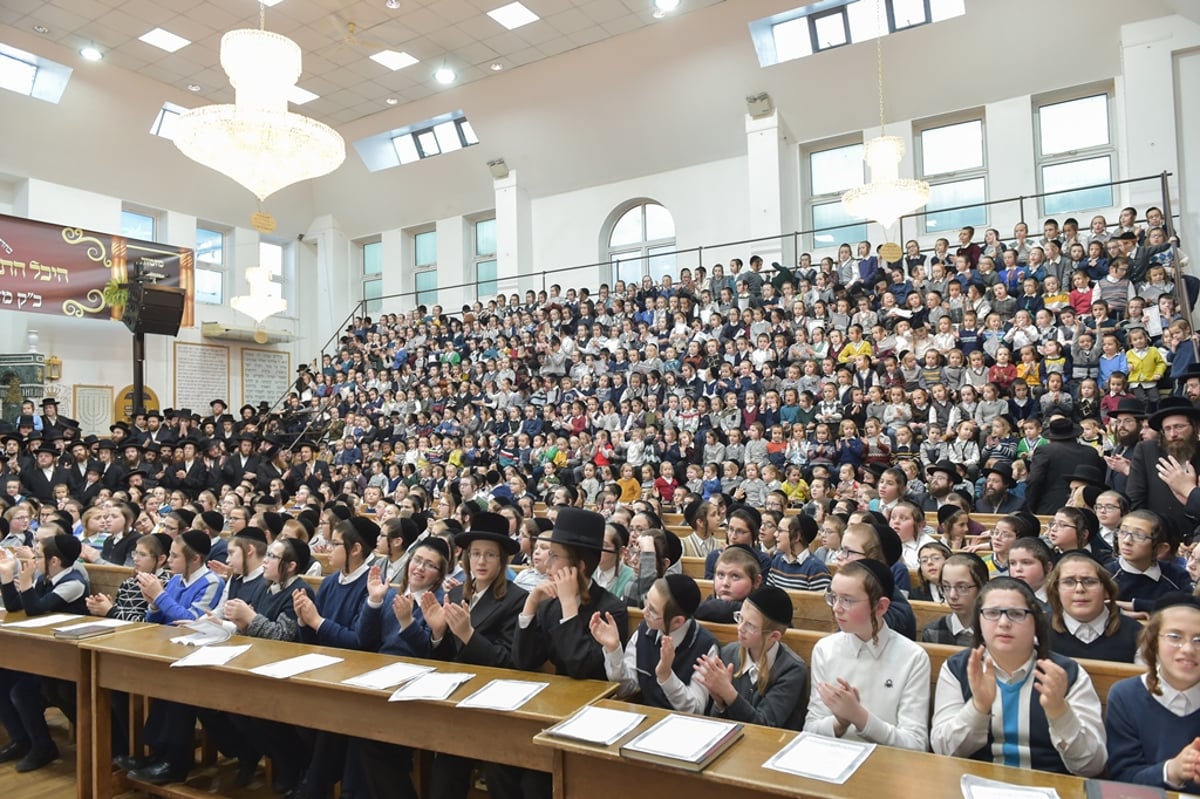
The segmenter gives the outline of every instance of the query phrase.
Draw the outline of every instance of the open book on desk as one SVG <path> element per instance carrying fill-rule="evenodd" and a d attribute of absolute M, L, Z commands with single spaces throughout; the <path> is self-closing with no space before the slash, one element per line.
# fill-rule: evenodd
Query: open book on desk
<path fill-rule="evenodd" d="M 640 760 L 696 772 L 702 771 L 741 737 L 743 733 L 742 724 L 672 713 L 620 748 L 620 756 L 634 760 Z"/>

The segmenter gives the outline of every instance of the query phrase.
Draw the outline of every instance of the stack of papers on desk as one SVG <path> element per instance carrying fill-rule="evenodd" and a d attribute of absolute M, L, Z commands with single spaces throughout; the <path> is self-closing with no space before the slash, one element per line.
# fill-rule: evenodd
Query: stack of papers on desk
<path fill-rule="evenodd" d="M 56 628 L 54 634 L 55 638 L 70 640 L 80 640 L 110 633 L 120 627 L 132 624 L 135 622 L 112 618 L 99 618 L 92 621 L 73 624 Z"/>
<path fill-rule="evenodd" d="M 742 736 L 742 724 L 679 714 L 671 714 L 619 749 L 621 756 L 700 772 Z"/>
<path fill-rule="evenodd" d="M 202 617 L 180 625 L 185 629 L 194 631 L 190 634 L 177 636 L 170 639 L 171 643 L 193 646 L 206 646 L 212 644 L 221 643 L 228 640 L 232 637 L 232 633 L 219 622 L 206 617 Z"/>
<path fill-rule="evenodd" d="M 1024 786 L 983 778 L 968 774 L 962 777 L 960 783 L 964 799 L 1060 799 L 1059 795 L 1055 789 Z"/>
<path fill-rule="evenodd" d="M 765 768 L 809 778 L 837 784 L 845 783 L 861 765 L 875 748 L 875 744 L 831 738 L 803 731 L 781 750 L 763 764 Z"/>
<path fill-rule="evenodd" d="M 433 701 L 446 700 L 459 686 L 473 678 L 476 674 L 470 673 L 453 673 L 429 672 L 409 682 L 397 690 L 390 696 L 389 701 L 405 701 L 420 700 Z"/>
<path fill-rule="evenodd" d="M 207 646 L 201 647 L 188 655 L 173 662 L 170 667 L 215 666 L 224 665 L 234 658 L 251 649 L 250 645 L 242 645 L 240 646 Z"/>
<path fill-rule="evenodd" d="M 77 621 L 80 617 L 70 614 L 52 614 L 27 619 L 17 622 L 6 623 L 3 626 L 7 628 L 24 628 L 29 629 L 50 626 L 66 622 Z"/>
<path fill-rule="evenodd" d="M 546 730 L 547 734 L 604 746 L 609 746 L 633 730 L 645 719 L 646 715 L 642 713 L 591 706 L 586 706 L 569 718 Z"/>
<path fill-rule="evenodd" d="M 496 679 L 458 703 L 458 707 L 467 707 L 511 711 L 519 708 L 548 686 L 550 683 L 516 680 Z"/>
<path fill-rule="evenodd" d="M 426 666 L 400 662 L 392 664 L 343 680 L 343 684 L 374 690 L 389 690 L 435 669 L 431 666 Z"/>
<path fill-rule="evenodd" d="M 251 673 L 280 679 L 284 679 L 341 662 L 343 658 L 320 654 L 310 653 L 263 665 L 250 669 Z"/>

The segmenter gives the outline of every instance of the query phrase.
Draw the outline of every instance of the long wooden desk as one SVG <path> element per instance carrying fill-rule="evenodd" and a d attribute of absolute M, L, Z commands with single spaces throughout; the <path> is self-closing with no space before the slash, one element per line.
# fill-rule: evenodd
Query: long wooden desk
<path fill-rule="evenodd" d="M 1083 778 L 1003 766 L 921 752 L 879 746 L 843 785 L 832 784 L 762 768 L 763 764 L 797 734 L 792 731 L 745 724 L 743 737 L 699 774 L 620 757 L 619 746 L 668 714 L 666 710 L 608 700 L 596 703 L 603 707 L 640 712 L 648 717 L 638 728 L 609 747 L 600 747 L 539 733 L 533 742 L 558 754 L 554 785 L 555 799 L 646 799 L 681 796 L 691 799 L 718 799 L 785 796 L 791 799 L 861 799 L 865 797 L 960 797 L 960 778 L 967 773 L 1012 784 L 1055 788 L 1063 799 L 1084 799 L 1085 790 Z"/>
<path fill-rule="evenodd" d="M 56 639 L 53 634 L 57 627 L 86 622 L 92 617 L 80 616 L 49 626 L 30 628 L 13 628 L 12 624 L 30 619 L 22 612 L 11 612 L 3 615 L 3 622 L 0 626 L 0 668 L 35 674 L 43 677 L 73 682 L 76 686 L 76 740 L 77 796 L 81 799 L 89 799 L 92 795 L 91 769 L 92 738 L 94 727 L 92 716 L 91 655 L 76 641 Z M 113 629 L 113 635 L 103 635 L 103 639 L 112 639 L 148 625 L 138 623 Z M 110 735 L 110 728 L 104 727 L 104 736 L 106 740 Z"/>
<path fill-rule="evenodd" d="M 81 646 L 91 653 L 93 700 L 93 797 L 109 799 L 114 793 L 109 726 L 112 690 L 186 703 L 202 701 L 205 707 L 384 742 L 438 751 L 549 772 L 555 767 L 553 751 L 532 745 L 532 737 L 545 728 L 573 714 L 578 708 L 610 695 L 616 687 L 610 683 L 436 661 L 417 661 L 378 654 L 234 636 L 228 644 L 251 644 L 253 648 L 224 666 L 204 668 L 202 675 L 187 675 L 169 665 L 193 649 L 169 642 L 180 630 L 159 625 L 125 635 L 85 642 Z M 465 671 L 477 675 L 443 702 L 387 703 L 389 693 L 343 685 L 340 681 L 400 660 L 423 663 L 445 671 Z M 517 711 L 505 712 L 456 708 L 455 704 L 495 678 L 547 681 L 550 685 Z M 320 653 L 342 658 L 342 662 L 282 681 L 250 673 L 251 668 L 308 653 Z M 203 677 L 204 693 L 198 697 L 193 688 L 197 676 Z"/>

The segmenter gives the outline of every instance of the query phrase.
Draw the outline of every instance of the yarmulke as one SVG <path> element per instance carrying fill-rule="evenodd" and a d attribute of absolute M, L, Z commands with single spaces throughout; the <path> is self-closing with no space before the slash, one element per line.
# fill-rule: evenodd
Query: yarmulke
<path fill-rule="evenodd" d="M 299 515 L 294 519 L 304 527 L 310 540 L 314 536 L 316 528 L 315 524 L 307 516 Z"/>
<path fill-rule="evenodd" d="M 939 526 L 943 525 L 954 515 L 962 511 L 962 509 L 955 505 L 947 503 L 940 506 L 937 510 L 937 517 Z"/>
<path fill-rule="evenodd" d="M 152 537 L 158 541 L 164 555 L 169 553 L 173 540 L 167 533 L 153 533 Z"/>
<path fill-rule="evenodd" d="M 667 574 L 664 579 L 667 585 L 667 589 L 676 605 L 682 610 L 685 616 L 692 617 L 700 603 L 701 599 L 700 591 L 694 579 L 688 575 L 680 574 Z"/>
<path fill-rule="evenodd" d="M 867 558 L 852 562 L 871 572 L 881 584 L 883 590 L 882 595 L 890 599 L 895 594 L 895 581 L 893 576 L 889 567 L 875 560 Z"/>
<path fill-rule="evenodd" d="M 898 534 L 888 524 L 877 524 L 873 526 L 877 533 L 888 566 L 896 563 L 901 559 L 903 552 L 903 544 Z"/>
<path fill-rule="evenodd" d="M 1157 599 L 1153 607 L 1153 612 L 1158 612 L 1165 609 L 1176 606 L 1185 606 L 1194 608 L 1200 611 L 1200 597 L 1188 593 L 1175 591 L 1164 594 Z"/>
<path fill-rule="evenodd" d="M 215 510 L 208 510 L 201 513 L 200 517 L 205 525 L 212 530 L 219 532 L 223 529 L 224 523 L 224 519 L 221 513 Z"/>
<path fill-rule="evenodd" d="M 54 544 L 60 554 L 62 566 L 67 569 L 72 566 L 78 558 L 82 549 L 82 543 L 72 535 L 66 534 L 59 534 L 54 537 Z"/>
<path fill-rule="evenodd" d="M 182 533 L 180 537 L 189 548 L 195 552 L 201 555 L 202 558 L 207 558 L 211 550 L 211 540 L 207 534 L 197 530 L 189 530 Z"/>
<path fill-rule="evenodd" d="M 450 564 L 451 556 L 449 545 L 442 538 L 435 536 L 430 536 L 420 542 L 417 546 L 418 549 L 423 547 L 433 549 L 441 555 L 445 563 Z"/>
<path fill-rule="evenodd" d="M 1093 540 L 1099 533 L 1100 525 L 1098 518 L 1093 510 L 1088 507 L 1081 507 L 1076 509 L 1083 515 L 1087 527 L 1088 537 L 1089 541 Z"/>
<path fill-rule="evenodd" d="M 272 511 L 267 511 L 262 514 L 263 521 L 266 526 L 271 538 L 278 537 L 282 530 L 285 521 L 283 515 Z"/>
<path fill-rule="evenodd" d="M 328 508 L 339 520 L 346 521 L 350 519 L 353 514 L 347 506 L 340 504 L 334 504 Z"/>
<path fill-rule="evenodd" d="M 791 600 L 786 591 L 775 586 L 768 585 L 760 588 L 751 593 L 745 601 L 754 605 L 768 620 L 785 627 L 790 627 L 793 615 L 793 608 Z"/>
<path fill-rule="evenodd" d="M 295 574 L 302 575 L 306 573 L 312 561 L 311 550 L 308 544 L 298 539 L 290 539 L 290 544 L 295 554 L 296 566 Z"/>
<path fill-rule="evenodd" d="M 380 528 L 378 524 L 368 518 L 361 516 L 357 516 L 349 520 L 351 524 L 360 535 L 371 542 L 373 546 L 380 533 Z"/>
<path fill-rule="evenodd" d="M 806 514 L 800 513 L 791 518 L 798 520 L 802 540 L 811 541 L 815 539 L 819 531 L 819 526 L 814 518 Z"/>
<path fill-rule="evenodd" d="M 266 532 L 257 526 L 247 526 L 236 534 L 234 538 L 242 538 L 260 542 L 264 544 L 268 544 Z"/>
<path fill-rule="evenodd" d="M 190 528 L 195 519 L 196 513 L 186 508 L 181 508 L 172 512 L 179 516 L 184 522 L 186 526 Z"/>

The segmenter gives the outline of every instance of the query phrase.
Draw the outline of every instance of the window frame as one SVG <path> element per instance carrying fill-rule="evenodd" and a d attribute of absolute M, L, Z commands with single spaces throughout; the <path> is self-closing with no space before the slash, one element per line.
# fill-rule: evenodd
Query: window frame
<path fill-rule="evenodd" d="M 135 216 L 150 220 L 151 224 L 151 234 L 150 238 L 141 240 L 155 241 L 158 234 L 159 225 L 161 220 L 159 214 L 149 209 L 128 205 L 123 205 L 121 211 L 121 225 L 120 227 L 121 235 L 126 238 L 138 238 L 132 234 L 126 232 L 125 221 L 125 215 Z"/>
<path fill-rule="evenodd" d="M 1110 82 L 1075 87 L 1056 92 L 1036 96 L 1032 99 L 1035 177 L 1038 196 L 1038 211 L 1043 218 L 1113 208 L 1118 202 L 1118 197 L 1110 185 L 1108 204 L 1047 210 L 1044 174 L 1047 168 L 1082 162 L 1107 157 L 1109 165 L 1109 182 L 1119 179 L 1120 171 L 1117 140 L 1118 130 L 1115 109 L 1115 88 Z M 1048 107 L 1101 96 L 1105 98 L 1107 122 L 1107 143 L 1046 155 L 1042 149 L 1042 110 Z M 1065 194 L 1077 189 L 1069 189 L 1056 194 Z"/>
<path fill-rule="evenodd" d="M 834 8 L 806 15 L 813 55 L 834 50 L 854 43 L 850 25 L 849 17 L 846 10 L 847 5 L 841 5 Z M 817 25 L 818 21 L 826 19 L 838 15 L 841 19 L 845 39 L 843 43 L 826 46 L 822 46 L 818 38 Z"/>
<path fill-rule="evenodd" d="M 842 242 L 836 240 L 830 244 L 816 241 L 817 228 L 813 213 L 816 208 L 834 204 L 840 204 L 842 196 L 849 187 L 832 192 L 816 193 L 813 187 L 813 170 L 812 159 L 814 155 L 857 146 L 865 149 L 865 141 L 862 137 L 849 136 L 807 144 L 801 151 L 802 177 L 801 182 L 805 199 L 803 206 L 804 218 L 800 226 L 802 230 L 807 230 L 808 249 L 815 252 L 828 248 L 835 251 Z M 836 229 L 862 227 L 857 235 L 846 237 L 842 240 L 852 243 L 867 238 L 869 220 L 864 219 L 860 222 L 851 222 Z M 863 185 L 868 181 L 866 163 L 859 157 Z"/>
<path fill-rule="evenodd" d="M 195 302 L 212 305 L 223 305 L 227 303 L 227 279 L 231 272 L 231 267 L 226 254 L 230 252 L 228 241 L 231 231 L 218 225 L 197 221 L 196 226 L 196 246 L 194 263 L 195 293 Z M 220 262 L 215 262 L 201 260 L 200 231 L 217 234 L 221 237 Z M 215 275 L 219 285 L 217 298 L 212 300 L 207 292 L 202 295 L 199 284 L 203 274 Z"/>
<path fill-rule="evenodd" d="M 896 33 L 902 31 L 910 30 L 934 23 L 931 4 L 931 0 L 921 0 L 925 11 L 925 20 L 921 22 L 899 28 L 896 25 L 896 17 L 894 5 L 895 0 L 885 0 L 886 20 L 889 33 Z"/>
<path fill-rule="evenodd" d="M 422 305 L 431 306 L 438 304 L 438 292 L 436 280 L 432 289 L 423 288 L 419 285 L 422 279 L 431 273 L 436 276 L 438 265 L 437 230 L 435 226 L 428 226 L 410 231 L 412 246 L 413 289 L 414 307 Z M 423 264 L 418 261 L 418 254 L 420 250 L 418 243 L 419 237 L 432 233 L 434 237 L 434 257 L 432 263 Z"/>
<path fill-rule="evenodd" d="M 498 245 L 496 245 L 496 215 L 493 213 L 470 220 L 471 237 L 470 248 L 473 280 L 477 301 L 484 302 L 495 297 L 499 292 L 498 259 Z M 493 251 L 489 254 L 479 252 L 479 226 L 490 222 L 493 226 Z M 490 262 L 494 277 L 485 281 L 480 274 L 481 267 L 486 267 Z M 491 285 L 491 292 L 483 290 L 486 285 Z"/>
<path fill-rule="evenodd" d="M 987 128 L 986 115 L 983 109 L 976 109 L 914 122 L 913 129 L 915 164 L 918 179 L 926 181 L 932 187 L 945 186 L 983 179 L 983 197 L 981 201 L 982 219 L 964 222 L 977 228 L 986 228 L 990 220 L 988 201 L 990 192 L 987 151 Z M 975 122 L 980 124 L 980 166 L 945 172 L 930 173 L 925 170 L 924 134 L 929 131 L 952 127 Z M 928 205 L 920 211 L 920 233 L 927 235 L 943 235 L 948 231 L 957 231 L 962 225 L 931 227 L 928 223 Z"/>
<path fill-rule="evenodd" d="M 365 314 L 374 315 L 382 312 L 383 264 L 382 237 L 375 237 L 357 242 L 357 251 L 359 263 L 360 291 L 360 299 L 365 305 Z M 380 271 L 375 273 L 367 271 L 367 256 L 369 247 L 379 247 Z M 378 296 L 370 296 L 368 289 L 368 284 L 379 292 Z"/>
<path fill-rule="evenodd" d="M 663 204 L 655 200 L 643 197 L 628 201 L 617 206 L 611 214 L 604 228 L 602 257 L 609 269 L 609 283 L 615 285 L 617 280 L 629 280 L 620 275 L 620 265 L 635 261 L 639 262 L 638 283 L 643 277 L 654 275 L 650 260 L 663 257 L 668 253 L 654 251 L 669 247 L 671 252 L 678 251 L 678 237 L 674 214 Z M 647 206 L 659 206 L 670 217 L 676 235 L 652 239 L 648 239 Z M 617 244 L 612 243 L 612 237 L 619 223 L 627 214 L 640 208 L 640 240 Z M 679 265 L 677 259 L 672 272 L 673 281 L 677 275 Z"/>

